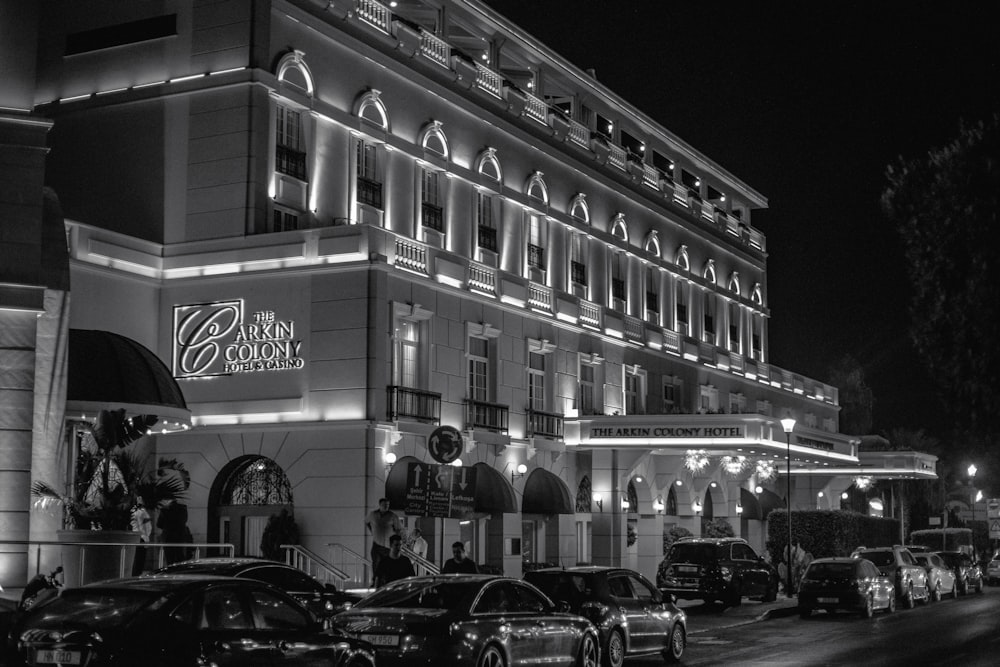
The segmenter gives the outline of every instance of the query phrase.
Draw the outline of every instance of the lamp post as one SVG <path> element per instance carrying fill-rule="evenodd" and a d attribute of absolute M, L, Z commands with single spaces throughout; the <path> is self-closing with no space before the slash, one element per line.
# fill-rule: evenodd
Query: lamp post
<path fill-rule="evenodd" d="M 790 444 L 790 436 L 794 428 L 796 421 L 791 417 L 780 420 L 783 429 L 786 435 L 786 503 L 788 540 L 787 545 L 788 561 L 786 564 L 786 597 L 792 598 L 792 542 L 791 509 Z"/>

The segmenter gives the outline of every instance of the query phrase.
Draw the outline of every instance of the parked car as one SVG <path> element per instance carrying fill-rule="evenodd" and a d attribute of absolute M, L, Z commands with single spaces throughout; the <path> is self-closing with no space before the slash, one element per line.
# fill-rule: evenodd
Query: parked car
<path fill-rule="evenodd" d="M 927 571 L 927 578 L 931 599 L 938 602 L 943 595 L 957 596 L 956 578 L 953 572 L 938 554 L 929 552 L 913 554 L 915 559 Z"/>
<path fill-rule="evenodd" d="M 686 644 L 686 614 L 642 575 L 631 570 L 620 568 L 588 566 L 568 568 L 547 568 L 526 573 L 524 579 L 533 584 L 558 604 L 566 604 L 571 612 L 588 618 L 598 629 L 604 663 L 609 667 L 620 667 L 626 657 L 660 653 L 671 663 L 681 660 Z"/>
<path fill-rule="evenodd" d="M 64 590 L 59 596 L 28 612 L 18 628 L 17 659 L 25 665 L 86 665 L 90 667 L 181 667 L 212 664 L 219 666 L 324 664 L 339 667 L 374 667 L 374 653 L 369 644 L 332 631 L 324 631 L 322 624 L 301 604 L 275 587 L 253 580 L 208 576 L 163 575 L 106 581 Z"/>
<path fill-rule="evenodd" d="M 512 667 L 538 663 L 541 655 L 550 664 L 575 664 L 581 667 L 597 667 L 600 649 L 597 630 L 589 620 L 557 609 L 553 602 L 533 585 L 516 579 L 493 575 L 451 574 L 408 578 L 390 583 L 365 598 L 351 609 L 332 618 L 336 627 L 373 645 L 379 665 L 467 665 L 479 667 Z"/>
<path fill-rule="evenodd" d="M 741 605 L 743 596 L 758 597 L 766 601 L 776 600 L 778 588 L 778 575 L 776 570 L 752 549 L 746 541 L 740 538 L 680 538 L 672 544 L 657 573 L 657 587 L 666 594 L 671 594 L 682 599 L 700 599 L 706 602 L 720 601 L 729 606 Z"/>
<path fill-rule="evenodd" d="M 993 559 L 988 563 L 985 574 L 986 583 L 989 585 L 996 585 L 1000 580 L 1000 560 Z"/>
<path fill-rule="evenodd" d="M 982 572 L 979 566 L 968 553 L 956 551 L 938 551 L 937 553 L 956 576 L 959 595 L 965 595 L 971 592 L 982 593 L 984 588 Z"/>
<path fill-rule="evenodd" d="M 803 575 L 798 589 L 798 610 L 801 618 L 808 618 L 816 608 L 832 613 L 839 609 L 858 611 L 867 618 L 871 618 L 875 610 L 884 608 L 888 614 L 895 611 L 895 588 L 891 579 L 883 575 L 872 562 L 864 558 L 822 558 L 811 561 Z"/>
<path fill-rule="evenodd" d="M 156 574 L 196 574 L 226 576 L 251 579 L 265 582 L 275 586 L 298 600 L 320 619 L 327 618 L 348 609 L 363 596 L 345 592 L 328 583 L 324 584 L 297 568 L 275 561 L 256 558 L 207 558 L 180 562 L 161 568 Z"/>
<path fill-rule="evenodd" d="M 874 564 L 883 575 L 888 577 L 894 582 L 896 597 L 908 608 L 913 608 L 917 600 L 926 603 L 930 601 L 927 574 L 923 567 L 918 564 L 910 551 L 903 547 L 897 545 L 892 547 L 862 548 L 857 549 L 852 556 L 868 559 Z"/>

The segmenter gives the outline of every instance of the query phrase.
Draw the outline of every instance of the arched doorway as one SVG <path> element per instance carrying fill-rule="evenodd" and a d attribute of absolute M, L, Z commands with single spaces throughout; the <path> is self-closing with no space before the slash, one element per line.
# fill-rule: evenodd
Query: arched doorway
<path fill-rule="evenodd" d="M 279 513 L 283 508 L 293 513 L 293 501 L 290 483 L 282 468 L 267 457 L 251 455 L 237 458 L 227 464 L 216 477 L 209 495 L 209 521 L 208 530 L 209 540 L 234 544 L 237 555 L 250 556 L 261 556 L 260 545 L 264 529 L 270 516 Z"/>
<path fill-rule="evenodd" d="M 569 549 L 561 548 L 561 537 L 573 528 L 571 515 L 575 515 L 575 506 L 567 486 L 556 474 L 542 468 L 537 468 L 530 473 L 525 483 L 521 506 L 521 545 L 522 567 L 526 570 L 548 564 L 574 564 L 578 561 L 576 553 L 563 553 Z M 571 516 L 563 523 L 562 515 Z"/>

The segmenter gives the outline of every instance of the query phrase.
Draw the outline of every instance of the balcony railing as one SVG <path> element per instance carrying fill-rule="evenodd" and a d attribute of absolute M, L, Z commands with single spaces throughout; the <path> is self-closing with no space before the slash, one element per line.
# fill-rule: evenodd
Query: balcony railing
<path fill-rule="evenodd" d="M 509 412 L 509 406 L 468 399 L 466 402 L 466 428 L 483 429 L 506 434 L 508 432 Z"/>
<path fill-rule="evenodd" d="M 664 330 L 663 334 L 664 338 L 664 349 L 671 351 L 675 353 L 680 353 L 680 335 L 676 332 L 669 330 Z"/>
<path fill-rule="evenodd" d="M 478 88 L 500 99 L 503 81 L 502 77 L 491 69 L 479 63 L 476 63 L 477 76 L 476 77 L 476 84 Z"/>
<path fill-rule="evenodd" d="M 571 261 L 571 281 L 578 285 L 587 286 L 587 276 L 586 265 L 582 263 L 574 261 Z"/>
<path fill-rule="evenodd" d="M 497 237 L 497 232 L 496 228 L 483 225 L 479 225 L 478 230 L 478 238 L 477 243 L 478 247 L 487 250 L 494 252 L 498 252 Z"/>
<path fill-rule="evenodd" d="M 590 133 L 586 126 L 571 119 L 568 134 L 569 139 L 580 146 L 585 148 L 589 148 L 589 143 Z"/>
<path fill-rule="evenodd" d="M 437 393 L 398 386 L 387 386 L 388 402 L 387 409 L 389 421 L 396 421 L 401 417 L 436 423 L 440 423 L 441 405 L 441 394 Z"/>
<path fill-rule="evenodd" d="M 375 0 L 356 0 L 356 4 L 358 16 L 367 23 L 388 34 L 391 15 L 390 9 L 385 5 Z"/>
<path fill-rule="evenodd" d="M 306 153 L 283 146 L 276 146 L 276 162 L 275 167 L 276 171 L 287 175 L 302 181 L 306 181 Z"/>
<path fill-rule="evenodd" d="M 438 64 L 446 69 L 450 67 L 449 63 L 451 48 L 447 42 L 426 30 L 421 30 L 421 38 L 420 53 L 425 57 Z"/>
<path fill-rule="evenodd" d="M 382 183 L 360 176 L 357 179 L 357 191 L 358 201 L 378 209 L 382 209 L 383 205 L 382 188 Z"/>
<path fill-rule="evenodd" d="M 423 201 L 421 209 L 421 221 L 423 226 L 439 232 L 444 232 L 443 223 L 443 209 L 439 206 Z"/>
<path fill-rule="evenodd" d="M 643 340 L 645 336 L 645 328 L 642 320 L 625 314 L 624 319 L 624 324 L 625 334 L 628 339 L 639 341 Z"/>
<path fill-rule="evenodd" d="M 536 410 L 529 409 L 527 412 L 527 433 L 528 437 L 543 437 L 555 439 L 561 439 L 563 435 L 564 418 L 562 414 L 552 413 Z"/>
<path fill-rule="evenodd" d="M 580 302 L 580 314 L 579 319 L 582 324 L 597 328 L 601 328 L 601 308 L 595 303 L 581 299 Z"/>
<path fill-rule="evenodd" d="M 427 274 L 427 248 L 421 244 L 400 238 L 396 238 L 395 245 L 395 264 L 423 274 Z"/>
<path fill-rule="evenodd" d="M 532 244 L 528 244 L 528 265 L 538 269 L 545 270 L 545 252 L 544 248 Z"/>
<path fill-rule="evenodd" d="M 536 283 L 529 283 L 529 305 L 533 308 L 552 313 L 552 289 Z"/>
<path fill-rule="evenodd" d="M 547 106 L 545 101 L 526 92 L 525 115 L 530 118 L 542 124 L 547 125 Z"/>
<path fill-rule="evenodd" d="M 608 164 L 616 167 L 624 171 L 626 168 L 626 153 L 625 149 L 609 141 L 608 143 L 609 149 Z"/>
<path fill-rule="evenodd" d="M 478 291 L 487 293 L 492 295 L 496 295 L 496 270 L 476 263 L 470 263 L 468 282 L 470 288 Z"/>

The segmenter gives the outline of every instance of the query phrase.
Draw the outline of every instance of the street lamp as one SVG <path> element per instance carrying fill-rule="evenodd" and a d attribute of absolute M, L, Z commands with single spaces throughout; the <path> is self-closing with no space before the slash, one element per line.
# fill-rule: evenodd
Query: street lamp
<path fill-rule="evenodd" d="M 791 509 L 790 444 L 790 437 L 796 422 L 792 417 L 780 420 L 783 429 L 786 435 L 786 503 L 788 540 L 787 544 L 786 583 L 786 597 L 792 598 L 792 542 Z"/>
<path fill-rule="evenodd" d="M 974 463 L 968 466 L 967 471 L 969 478 L 970 491 L 974 487 L 974 482 L 975 476 L 978 469 Z M 976 521 L 975 520 L 975 504 L 981 497 L 981 493 L 979 498 L 974 498 L 972 504 L 972 522 Z"/>

